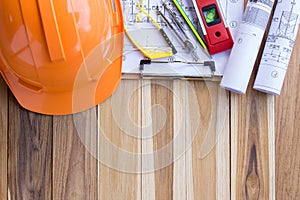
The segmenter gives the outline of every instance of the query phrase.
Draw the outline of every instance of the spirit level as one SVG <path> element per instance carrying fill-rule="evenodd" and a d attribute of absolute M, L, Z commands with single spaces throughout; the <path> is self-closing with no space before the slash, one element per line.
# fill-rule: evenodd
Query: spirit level
<path fill-rule="evenodd" d="M 216 0 L 193 0 L 194 5 L 196 9 L 199 20 L 200 20 L 205 39 L 206 39 L 208 49 L 211 54 L 213 54 L 227 50 L 232 48 L 233 44 L 233 40 L 229 29 L 225 24 L 220 9 Z"/>

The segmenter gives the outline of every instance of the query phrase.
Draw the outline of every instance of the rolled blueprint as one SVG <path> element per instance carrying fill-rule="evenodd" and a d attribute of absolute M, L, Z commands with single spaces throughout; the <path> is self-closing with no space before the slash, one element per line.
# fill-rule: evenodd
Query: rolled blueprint
<path fill-rule="evenodd" d="M 265 45 L 262 58 L 260 63 L 259 68 L 256 79 L 254 85 L 254 89 L 255 89 L 271 94 L 279 95 L 282 87 L 294 45 L 298 30 L 300 17 L 300 2 L 295 0 L 283 0 L 278 2 L 274 14 L 274 15 L 268 35 L 267 41 Z"/>
<path fill-rule="evenodd" d="M 234 92 L 244 94 L 246 91 L 255 62 L 266 29 L 274 3 L 274 0 L 249 0 L 247 4 L 245 12 L 243 18 L 238 30 L 234 45 L 227 63 L 221 83 L 221 87 Z"/>

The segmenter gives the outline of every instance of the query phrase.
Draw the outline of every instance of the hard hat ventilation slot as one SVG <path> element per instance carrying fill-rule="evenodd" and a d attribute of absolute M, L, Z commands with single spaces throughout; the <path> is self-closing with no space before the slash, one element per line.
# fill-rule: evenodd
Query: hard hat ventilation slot
<path fill-rule="evenodd" d="M 23 81 L 25 80 L 19 79 L 19 84 L 27 89 L 31 90 L 33 92 L 37 93 L 41 93 L 42 91 L 42 87 L 37 86 L 30 83 Z"/>
<path fill-rule="evenodd" d="M 62 44 L 62 41 L 59 29 L 57 22 L 57 19 L 53 3 L 52 1 L 38 0 L 38 4 L 42 21 L 45 36 L 47 43 L 49 54 L 52 61 L 56 61 L 63 60 L 65 59 L 65 55 L 64 48 Z"/>

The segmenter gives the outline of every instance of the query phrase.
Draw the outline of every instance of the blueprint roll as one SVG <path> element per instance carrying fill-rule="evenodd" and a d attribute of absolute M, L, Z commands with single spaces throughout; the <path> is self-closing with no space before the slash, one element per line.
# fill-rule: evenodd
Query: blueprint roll
<path fill-rule="evenodd" d="M 243 19 L 239 27 L 233 48 L 232 47 L 231 53 L 228 60 L 221 83 L 221 87 L 234 92 L 244 94 L 246 91 L 250 78 L 262 41 L 270 16 L 274 4 L 274 0 L 249 0 L 247 4 Z"/>
<path fill-rule="evenodd" d="M 295 0 L 283 0 L 278 2 L 274 14 L 274 15 L 268 35 L 267 41 L 265 45 L 262 58 L 260 63 L 259 68 L 254 85 L 254 89 L 271 94 L 279 95 L 281 91 L 283 84 L 286 72 L 288 67 L 294 44 L 297 34 L 299 26 L 300 14 L 300 2 Z"/>

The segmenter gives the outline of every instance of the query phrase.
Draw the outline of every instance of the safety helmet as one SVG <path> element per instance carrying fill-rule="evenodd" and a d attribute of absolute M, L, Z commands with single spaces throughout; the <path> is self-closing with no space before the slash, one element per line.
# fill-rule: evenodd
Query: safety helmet
<path fill-rule="evenodd" d="M 0 0 L 0 71 L 4 79 L 19 103 L 25 108 L 38 113 L 55 115 L 76 113 L 93 107 L 111 95 L 120 81 L 121 75 L 124 29 L 121 5 L 119 0 Z"/>

